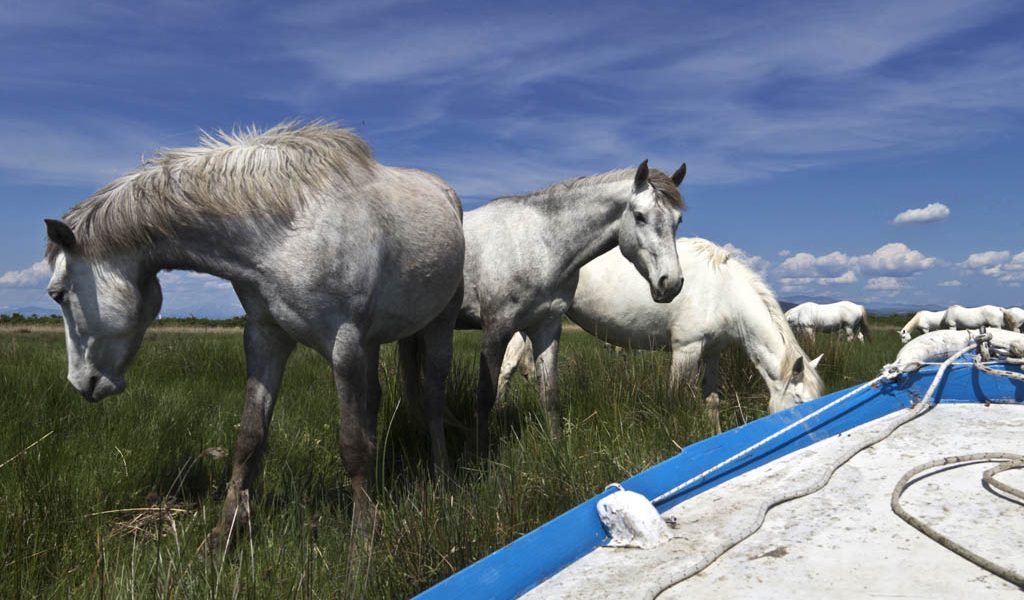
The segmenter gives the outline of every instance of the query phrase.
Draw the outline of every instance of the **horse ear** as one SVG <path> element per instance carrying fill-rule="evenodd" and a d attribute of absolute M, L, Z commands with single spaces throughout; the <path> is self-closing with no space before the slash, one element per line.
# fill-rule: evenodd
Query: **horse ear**
<path fill-rule="evenodd" d="M 795 360 L 792 370 L 792 376 L 795 378 L 802 377 L 805 367 L 804 360 L 802 355 Z"/>
<path fill-rule="evenodd" d="M 810 367 L 815 369 L 819 366 L 818 365 L 823 357 L 823 354 L 819 354 L 816 358 L 809 362 L 810 366 Z"/>
<path fill-rule="evenodd" d="M 76 244 L 76 239 L 74 234 L 70 227 L 61 220 L 51 219 L 44 219 L 47 231 L 48 238 L 63 249 L 68 250 L 72 249 Z"/>
<path fill-rule="evenodd" d="M 635 175 L 634 184 L 634 194 L 642 190 L 647 186 L 649 175 L 648 161 L 646 158 L 638 167 Z"/>
<path fill-rule="evenodd" d="M 687 168 L 685 161 L 679 168 L 672 176 L 672 181 L 678 188 L 685 177 Z"/>

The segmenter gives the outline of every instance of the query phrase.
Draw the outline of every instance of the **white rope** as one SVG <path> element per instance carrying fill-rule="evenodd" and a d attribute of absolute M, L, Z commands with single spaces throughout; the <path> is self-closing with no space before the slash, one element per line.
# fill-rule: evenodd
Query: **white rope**
<path fill-rule="evenodd" d="M 1015 496 L 1020 499 L 1024 499 L 1024 492 L 994 478 L 994 474 L 1011 469 L 1024 468 L 1024 456 L 1007 453 L 976 453 L 959 456 L 947 457 L 930 461 L 917 466 L 903 475 L 893 490 L 890 504 L 892 511 L 909 524 L 948 549 L 996 575 L 1024 589 L 1024 574 L 998 564 L 970 550 L 947 536 L 940 533 L 922 520 L 906 511 L 900 503 L 900 499 L 913 477 L 924 471 L 938 467 L 969 462 L 988 461 L 1005 461 L 985 471 L 982 480 L 984 484 L 999 489 L 1010 496 Z"/>
<path fill-rule="evenodd" d="M 653 499 L 651 503 L 657 505 L 666 501 L 694 483 L 701 480 L 774 440 L 795 428 L 803 424 L 838 404 L 857 394 L 863 390 L 875 384 L 887 376 L 880 375 L 821 407 L 738 453 L 694 476 Z"/>
<path fill-rule="evenodd" d="M 933 405 L 931 398 L 949 367 L 958 359 L 977 346 L 972 343 L 952 355 L 941 364 L 924 396 L 904 414 L 866 442 L 854 446 L 842 454 L 832 467 L 820 473 L 816 479 L 798 489 L 785 491 L 764 500 L 758 508 L 757 515 L 744 529 L 723 540 L 713 549 L 703 554 L 700 560 L 681 573 L 665 575 L 659 572 L 654 574 L 653 588 L 646 598 L 653 599 L 671 587 L 700 572 L 732 548 L 760 529 L 769 510 L 776 505 L 816 492 L 827 485 L 835 471 L 863 450 L 887 438 L 897 429 L 928 411 Z M 860 386 L 802 418 L 764 441 L 771 439 L 845 400 L 882 379 L 892 379 L 892 373 L 884 372 L 880 376 Z M 656 498 L 654 504 L 673 495 L 688 485 L 704 477 L 763 445 L 759 442 Z"/>

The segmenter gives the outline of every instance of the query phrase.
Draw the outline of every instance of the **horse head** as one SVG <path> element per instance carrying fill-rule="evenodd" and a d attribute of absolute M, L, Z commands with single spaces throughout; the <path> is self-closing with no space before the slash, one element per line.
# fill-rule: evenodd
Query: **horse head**
<path fill-rule="evenodd" d="M 814 359 L 806 362 L 803 356 L 799 356 L 793 363 L 789 376 L 784 378 L 780 383 L 782 385 L 770 386 L 769 412 L 773 413 L 790 408 L 798 404 L 820 397 L 824 391 L 822 381 L 816 370 L 823 355 L 820 355 Z"/>
<path fill-rule="evenodd" d="M 68 361 L 68 380 L 84 398 L 95 402 L 125 389 L 124 371 L 140 347 L 145 330 L 158 314 L 163 299 L 156 273 L 144 273 L 138 261 L 125 258 L 96 258 L 83 255 L 71 227 L 61 221 L 47 219 L 46 223 L 48 238 L 58 248 L 52 262 L 53 273 L 48 285 L 48 294 L 61 308 L 64 320 Z"/>
<path fill-rule="evenodd" d="M 648 281 L 653 300 L 660 303 L 668 303 L 677 296 L 683 285 L 683 281 L 675 243 L 675 232 L 682 219 L 683 200 L 677 189 L 687 171 L 684 163 L 671 179 L 658 171 L 650 172 L 646 159 L 638 168 L 635 175 L 630 200 L 619 221 L 618 243 L 621 252 Z"/>

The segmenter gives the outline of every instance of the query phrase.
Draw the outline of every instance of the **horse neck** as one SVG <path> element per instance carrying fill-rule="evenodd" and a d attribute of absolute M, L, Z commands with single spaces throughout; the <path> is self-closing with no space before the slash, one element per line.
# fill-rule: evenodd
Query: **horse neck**
<path fill-rule="evenodd" d="M 221 227 L 222 223 L 211 223 L 206 226 L 196 226 L 176 231 L 175 237 L 155 240 L 153 246 L 146 251 L 143 259 L 149 268 L 155 271 L 163 269 L 178 269 L 195 271 L 210 274 L 235 282 L 256 282 L 263 251 L 266 246 L 266 236 L 260 233 L 258 229 L 241 224 L 236 228 Z"/>
<path fill-rule="evenodd" d="M 575 273 L 587 263 L 615 247 L 618 242 L 618 223 L 632 196 L 632 180 L 622 180 L 589 185 L 583 184 L 568 190 L 565 196 L 552 198 L 545 205 L 550 235 L 545 235 L 543 240 L 561 273 Z"/>
<path fill-rule="evenodd" d="M 740 333 L 740 341 L 755 367 L 761 374 L 767 383 L 781 383 L 787 364 L 792 362 L 792 353 L 800 354 L 796 339 L 780 330 L 781 323 L 776 323 L 771 310 L 765 303 L 756 290 L 750 289 L 751 293 L 759 296 L 754 300 L 735 304 L 739 306 L 735 316 Z M 785 317 L 780 314 L 777 319 L 785 323 Z"/>

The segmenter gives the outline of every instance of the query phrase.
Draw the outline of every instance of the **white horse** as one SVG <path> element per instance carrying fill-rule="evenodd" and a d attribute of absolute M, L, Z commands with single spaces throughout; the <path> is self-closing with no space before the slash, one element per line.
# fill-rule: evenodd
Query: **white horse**
<path fill-rule="evenodd" d="M 1007 308 L 1004 308 L 1004 328 L 1011 331 L 1019 331 L 1024 332 L 1024 308 L 1016 307 L 1011 307 Z"/>
<path fill-rule="evenodd" d="M 909 342 L 913 336 L 937 330 L 943 328 L 942 321 L 945 315 L 945 311 L 931 311 L 923 310 L 917 312 L 903 327 L 899 333 L 903 343 Z"/>
<path fill-rule="evenodd" d="M 815 331 L 844 331 L 848 340 L 857 339 L 863 343 L 865 337 L 870 338 L 870 334 L 866 310 L 864 306 L 848 301 L 842 301 L 828 304 L 820 304 L 813 302 L 806 302 L 792 308 L 784 314 L 792 329 L 807 335 L 813 340 Z"/>
<path fill-rule="evenodd" d="M 824 392 L 824 385 L 816 370 L 820 357 L 809 361 L 795 338 L 773 294 L 755 273 L 721 247 L 701 238 L 682 238 L 675 241 L 680 265 L 686 279 L 686 289 L 669 304 L 652 303 L 643 282 L 619 253 L 612 250 L 582 268 L 573 305 L 568 312 L 571 319 L 596 337 L 621 347 L 656 350 L 672 349 L 670 392 L 674 394 L 681 382 L 697 373 L 700 360 L 704 363 L 703 392 L 708 412 L 717 430 L 721 430 L 718 413 L 719 361 L 722 348 L 731 343 L 741 344 L 769 389 L 769 410 L 775 412 L 818 397 Z M 510 374 L 526 351 L 528 341 L 518 335 L 509 346 L 501 372 Z"/>
<path fill-rule="evenodd" d="M 443 387 L 451 362 L 453 328 L 460 302 L 464 247 L 460 200 L 441 179 L 422 171 L 384 166 L 374 160 L 369 146 L 352 132 L 324 123 L 281 124 L 261 133 L 254 130 L 205 138 L 200 147 L 166 150 L 71 209 L 62 221 L 47 220 L 49 261 L 54 271 L 47 291 L 62 309 L 65 323 L 69 381 L 87 400 L 96 401 L 125 389 L 124 373 L 163 301 L 157 275 L 161 269 L 190 269 L 230 279 L 246 313 L 244 340 L 247 368 L 246 396 L 222 518 L 210 537 L 210 544 L 222 544 L 232 528 L 249 522 L 249 503 L 244 500 L 258 471 L 284 369 L 296 342 L 310 346 L 331 362 L 339 400 L 341 456 L 353 486 L 353 527 L 358 532 L 372 527 L 375 509 L 370 498 L 375 460 L 376 420 L 381 391 L 377 373 L 380 344 L 400 339 L 407 358 L 419 350 L 420 362 L 404 365 L 407 374 L 426 373 L 424 386 L 434 462 L 444 464 Z M 418 381 L 406 380 L 407 390 L 419 389 Z"/>
<path fill-rule="evenodd" d="M 986 305 L 970 308 L 966 308 L 960 305 L 952 305 L 946 311 L 942 321 L 943 328 L 954 329 L 977 329 L 983 326 L 995 328 L 1003 328 L 1005 320 L 1003 308 L 993 305 Z"/>
<path fill-rule="evenodd" d="M 476 408 L 478 453 L 489 451 L 488 417 L 495 401 L 500 365 L 508 342 L 517 331 L 524 331 L 533 342 L 542 401 L 549 429 L 556 436 L 560 430 L 559 404 L 557 384 L 557 355 L 563 316 L 575 294 L 580 267 L 617 245 L 635 270 L 646 278 L 647 295 L 658 302 L 668 302 L 678 294 L 683 284 L 673 240 L 684 203 L 677 188 L 685 175 L 685 164 L 670 178 L 657 170 L 649 171 L 646 160 L 636 169 L 619 170 L 563 182 L 526 196 L 499 198 L 465 215 L 466 246 L 465 293 L 459 327 L 482 329 L 479 388 Z"/>

